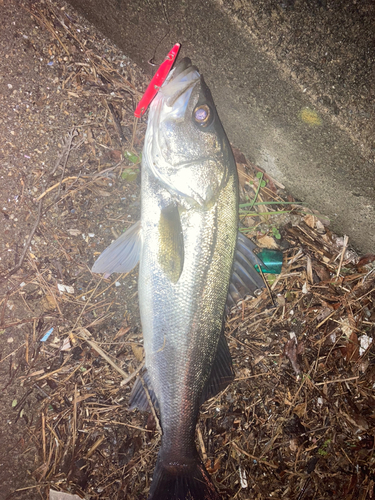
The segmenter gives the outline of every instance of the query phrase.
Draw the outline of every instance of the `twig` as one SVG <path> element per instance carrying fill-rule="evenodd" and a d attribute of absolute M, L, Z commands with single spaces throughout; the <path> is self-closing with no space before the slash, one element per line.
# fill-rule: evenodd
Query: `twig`
<path fill-rule="evenodd" d="M 73 411 L 72 432 L 72 456 L 74 457 L 75 452 L 75 448 L 77 429 L 77 398 L 78 394 L 77 387 L 77 383 L 75 383 L 74 390 L 73 407 Z"/>
<path fill-rule="evenodd" d="M 347 382 L 347 381 L 356 380 L 360 377 L 358 376 L 355 376 L 351 377 L 343 379 L 327 380 L 327 381 L 316 383 L 313 385 L 317 386 L 334 383 Z"/>
<path fill-rule="evenodd" d="M 116 164 L 116 165 L 93 175 L 86 183 L 81 186 L 82 189 L 87 187 L 91 184 L 95 182 L 97 178 L 103 177 L 105 173 L 110 172 L 114 170 L 123 163 L 124 160 L 122 160 Z M 49 192 L 59 186 L 60 183 L 56 183 L 40 195 L 36 200 L 37 202 L 41 199 Z M 73 176 L 65 178 L 62 182 L 65 182 L 73 179 L 77 180 L 86 178 L 88 177 L 79 175 L 77 176 Z M 62 201 L 63 199 L 77 191 L 78 187 L 76 190 L 70 191 L 58 200 L 58 202 Z"/>
<path fill-rule="evenodd" d="M 261 266 L 258 266 L 259 268 L 260 273 L 262 277 L 263 281 L 265 284 L 265 288 L 266 288 L 270 298 L 274 307 L 277 307 L 275 303 L 274 298 L 273 298 L 271 289 L 266 279 L 265 278 L 264 274 L 261 268 Z"/>
<path fill-rule="evenodd" d="M 42 431 L 43 449 L 43 460 L 45 463 L 46 459 L 46 442 L 45 425 L 45 414 L 46 413 L 42 412 Z"/>
<path fill-rule="evenodd" d="M 60 194 L 61 190 L 61 186 L 64 176 L 66 167 L 70 154 L 72 148 L 72 144 L 73 138 L 77 136 L 78 132 L 73 128 L 69 133 L 68 136 L 64 142 L 64 146 L 62 154 L 61 159 L 64 158 L 64 161 L 62 167 L 62 172 L 59 185 L 58 192 L 56 195 L 57 198 Z M 58 164 L 55 166 L 54 171 L 56 171 Z"/>
<path fill-rule="evenodd" d="M 121 387 L 128 384 L 132 379 L 136 377 L 138 373 L 142 370 L 144 366 L 144 362 L 142 362 L 137 368 L 137 369 L 132 372 L 128 377 L 121 381 L 120 385 Z"/>
<path fill-rule="evenodd" d="M 12 356 L 23 347 L 25 346 L 25 343 L 22 344 L 15 350 L 10 353 L 6 356 L 4 358 L 0 359 L 0 364 L 5 361 L 5 360 L 11 356 Z"/>
<path fill-rule="evenodd" d="M 148 429 L 147 429 L 137 426 L 129 424 L 125 422 L 123 422 L 111 420 L 111 424 L 114 425 L 118 425 L 125 426 L 130 428 L 139 430 L 143 432 L 153 433 L 155 431 Z M 106 424 L 109 422 L 106 420 L 102 420 L 96 419 L 95 422 L 98 423 Z"/>
<path fill-rule="evenodd" d="M 207 456 L 206 449 L 205 447 L 203 438 L 202 433 L 199 426 L 197 426 L 197 431 L 198 439 L 202 454 L 202 458 L 204 463 L 206 462 L 208 457 Z"/>
<path fill-rule="evenodd" d="M 41 488 L 48 485 L 49 487 L 49 483 L 42 483 L 40 482 L 36 485 L 34 485 L 22 488 L 19 488 L 13 491 L 17 492 L 26 491 L 31 489 L 40 488 Z"/>
<path fill-rule="evenodd" d="M 45 398 L 51 399 L 51 396 L 47 393 L 40 387 L 35 383 L 34 386 Z"/>
<path fill-rule="evenodd" d="M 43 14 L 39 11 L 41 18 L 38 16 L 31 10 L 25 7 L 23 8 L 28 11 L 34 17 L 38 20 L 43 24 L 44 24 L 47 29 L 52 35 L 52 36 L 56 38 L 68 56 L 70 56 L 70 54 L 68 50 L 62 41 L 48 21 Z"/>
<path fill-rule="evenodd" d="M 315 328 L 317 330 L 326 322 L 338 311 L 334 310 L 331 314 L 321 321 Z M 317 341 L 316 343 L 318 343 Z"/>
<path fill-rule="evenodd" d="M 6 307 L 8 302 L 9 294 L 9 290 L 8 292 L 5 296 L 3 300 L 3 304 L 0 315 L 0 325 L 2 325 L 4 321 L 5 317 Z"/>
<path fill-rule="evenodd" d="M 42 211 L 42 201 L 39 201 L 37 218 L 33 227 L 26 242 L 18 264 L 1 279 L 0 282 L 7 279 L 18 271 L 22 266 L 28 249 L 32 239 L 37 229 L 41 219 Z"/>
<path fill-rule="evenodd" d="M 67 161 L 71 148 L 72 141 L 74 137 L 78 135 L 78 132 L 74 129 L 76 128 L 72 128 L 67 135 L 66 139 L 64 141 L 64 146 L 62 151 L 58 158 L 52 171 L 50 175 L 52 176 L 56 171 L 61 162 L 65 155 L 66 157 L 64 161 L 63 171 L 65 171 L 65 169 Z"/>
<path fill-rule="evenodd" d="M 137 126 L 138 122 L 138 118 L 136 117 L 134 117 L 133 127 L 133 131 L 131 145 L 131 149 L 133 149 L 135 140 Z"/>
<path fill-rule="evenodd" d="M 229 444 L 233 446 L 236 450 L 238 452 L 254 460 L 260 464 L 266 465 L 277 470 L 278 466 L 269 462 L 259 458 L 255 456 L 250 454 L 244 450 L 239 447 L 234 441 L 231 441 Z"/>
<path fill-rule="evenodd" d="M 57 187 L 59 187 L 61 184 L 73 179 L 77 179 L 80 177 L 78 176 L 70 176 L 72 177 L 68 177 L 50 187 L 39 196 L 36 200 L 36 201 L 40 201 L 45 195 Z"/>
<path fill-rule="evenodd" d="M 92 292 L 90 296 L 86 302 L 79 315 L 75 322 L 75 323 L 72 329 L 73 330 L 75 329 L 85 310 L 89 304 L 91 300 L 93 295 L 97 289 L 102 280 L 102 277 L 98 282 L 96 286 Z"/>
<path fill-rule="evenodd" d="M 88 336 L 89 332 L 83 328 L 80 328 L 78 332 L 78 336 L 82 338 L 86 342 L 99 354 L 125 379 L 129 379 L 129 375 L 125 372 L 115 363 L 112 360 L 98 345 L 95 341 L 89 339 Z"/>
<path fill-rule="evenodd" d="M 20 410 L 23 407 L 25 402 L 28 397 L 33 391 L 33 390 L 31 387 L 22 397 L 13 408 L 14 411 Z"/>
<path fill-rule="evenodd" d="M 117 132 L 119 136 L 120 140 L 121 143 L 125 143 L 126 141 L 121 125 L 121 123 L 116 113 L 112 104 L 107 102 L 107 104 L 108 108 L 111 113 L 114 123 L 116 127 Z"/>
<path fill-rule="evenodd" d="M 339 264 L 336 276 L 336 282 L 339 277 L 341 270 L 345 253 L 348 243 L 348 236 L 344 235 L 344 241 Z"/>
<path fill-rule="evenodd" d="M 103 435 L 101 436 L 100 436 L 94 444 L 88 451 L 86 455 L 86 458 L 90 458 L 103 441 L 105 440 L 105 436 Z"/>
<path fill-rule="evenodd" d="M 259 192 L 262 186 L 263 175 L 264 175 L 262 171 L 261 174 L 258 178 L 258 185 L 256 190 L 255 195 L 252 201 L 251 201 L 249 205 L 249 206 L 250 211 L 256 201 L 259 194 Z"/>

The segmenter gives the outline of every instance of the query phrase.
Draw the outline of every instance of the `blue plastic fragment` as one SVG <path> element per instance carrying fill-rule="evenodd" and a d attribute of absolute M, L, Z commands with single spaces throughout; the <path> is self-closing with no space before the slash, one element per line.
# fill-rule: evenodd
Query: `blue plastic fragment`
<path fill-rule="evenodd" d="M 53 326 L 51 329 L 47 331 L 43 337 L 42 337 L 40 341 L 43 342 L 47 341 L 49 337 L 52 333 L 54 329 Z"/>

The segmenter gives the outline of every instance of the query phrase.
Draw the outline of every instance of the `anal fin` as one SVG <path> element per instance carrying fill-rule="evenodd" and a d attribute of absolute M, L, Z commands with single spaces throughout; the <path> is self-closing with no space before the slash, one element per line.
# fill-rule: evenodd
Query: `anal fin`
<path fill-rule="evenodd" d="M 235 374 L 233 368 L 232 361 L 227 341 L 224 335 L 224 324 L 223 326 L 217 347 L 216 356 L 212 368 L 210 376 L 203 391 L 201 398 L 201 404 L 205 401 L 213 397 L 223 390 L 234 380 Z"/>
<path fill-rule="evenodd" d="M 132 410 L 137 408 L 142 411 L 150 411 L 150 407 L 149 400 L 150 399 L 155 409 L 158 409 L 158 402 L 151 383 L 147 370 L 146 369 L 141 376 L 137 378 L 130 395 L 129 405 L 129 409 Z M 145 388 L 146 386 L 149 398 L 148 399 L 147 395 Z"/>

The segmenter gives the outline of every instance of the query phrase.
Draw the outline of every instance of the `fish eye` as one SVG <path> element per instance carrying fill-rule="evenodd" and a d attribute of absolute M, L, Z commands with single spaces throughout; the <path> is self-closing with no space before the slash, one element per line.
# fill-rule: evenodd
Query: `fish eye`
<path fill-rule="evenodd" d="M 193 115 L 195 122 L 199 125 L 203 127 L 206 127 L 212 123 L 213 118 L 213 114 L 209 106 L 205 104 L 197 106 L 194 110 Z"/>

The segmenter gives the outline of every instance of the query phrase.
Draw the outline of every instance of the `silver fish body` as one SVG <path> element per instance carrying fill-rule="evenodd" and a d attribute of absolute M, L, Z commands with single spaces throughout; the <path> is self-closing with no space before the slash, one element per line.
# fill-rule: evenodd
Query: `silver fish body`
<path fill-rule="evenodd" d="M 234 377 L 228 346 L 223 334 L 223 319 L 237 240 L 238 186 L 237 170 L 230 146 L 216 111 L 211 94 L 198 70 L 186 58 L 174 70 L 151 104 L 142 161 L 141 222 L 137 227 L 127 232 L 107 249 L 94 265 L 93 272 L 122 272 L 130 269 L 139 258 L 139 302 L 144 341 L 146 371 L 143 376 L 143 383 L 137 380 L 131 396 L 131 406 L 146 409 L 149 402 L 144 390 L 146 384 L 150 397 L 159 411 L 163 434 L 149 498 L 153 500 L 210 500 L 220 498 L 199 457 L 195 444 L 195 431 L 200 404 L 226 386 Z"/>

